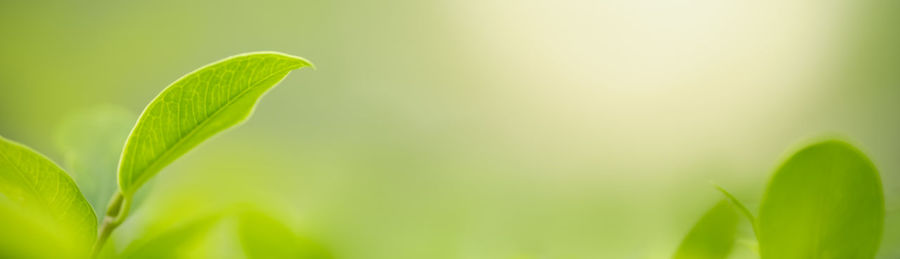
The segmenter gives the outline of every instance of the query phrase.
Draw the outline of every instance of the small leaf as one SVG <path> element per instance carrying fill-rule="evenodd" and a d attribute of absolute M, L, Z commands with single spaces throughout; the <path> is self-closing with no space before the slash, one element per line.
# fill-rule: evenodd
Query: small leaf
<path fill-rule="evenodd" d="M 72 176 L 79 188 L 93 207 L 95 214 L 102 217 L 110 198 L 117 190 L 116 177 L 116 169 L 124 144 L 129 132 L 133 126 L 137 115 L 121 107 L 104 105 L 74 112 L 68 115 L 57 129 L 56 139 L 58 148 L 62 155 L 62 164 Z"/>
<path fill-rule="evenodd" d="M 0 137 L 0 196 L 10 204 L 14 204 L 23 210 L 21 215 L 32 215 L 45 219 L 39 221 L 48 227 L 55 228 L 63 236 L 74 238 L 71 242 L 83 246 L 89 247 L 96 235 L 97 221 L 92 209 L 70 177 L 55 164 L 42 155 L 24 146 Z"/>
<path fill-rule="evenodd" d="M 755 234 L 756 230 L 756 219 L 746 206 L 738 199 L 732 194 L 728 191 L 722 187 L 714 184 L 715 188 L 721 192 L 738 210 L 750 222 Z"/>
<path fill-rule="evenodd" d="M 795 153 L 776 172 L 768 186 L 761 204 L 758 220 L 758 233 L 761 257 L 766 259 L 775 258 L 874 258 L 878 248 L 884 221 L 884 203 L 879 174 L 874 166 L 865 155 L 848 143 L 832 140 L 811 145 Z"/>
<path fill-rule="evenodd" d="M 139 187 L 163 168 L 188 151 L 210 137 L 247 119 L 260 97 L 284 78 L 290 71 L 312 65 L 307 61 L 300 58 L 272 52 L 239 55 L 208 65 L 186 75 L 168 87 L 148 105 L 140 117 L 129 137 L 119 165 L 119 187 L 126 197 L 131 197 Z"/>
<path fill-rule="evenodd" d="M 279 221 L 265 214 L 255 211 L 250 211 L 242 214 L 240 219 L 239 232 L 242 245 L 245 253 L 248 259 L 265 258 L 291 258 L 314 259 L 328 259 L 333 258 L 329 252 L 320 244 L 296 235 L 294 231 Z"/>
<path fill-rule="evenodd" d="M 740 217 L 728 200 L 722 200 L 707 212 L 695 225 L 686 236 L 682 242 L 673 258 L 678 259 L 706 259 L 727 258 L 731 251 L 735 242 L 738 224 Z"/>

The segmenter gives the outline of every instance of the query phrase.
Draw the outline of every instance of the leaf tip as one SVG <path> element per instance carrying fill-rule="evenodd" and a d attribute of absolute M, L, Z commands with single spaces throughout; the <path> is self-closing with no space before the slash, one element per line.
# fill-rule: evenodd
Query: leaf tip
<path fill-rule="evenodd" d="M 294 61 L 297 65 L 296 69 L 307 67 L 312 68 L 310 69 L 317 70 L 316 66 L 312 62 L 305 58 L 281 52 L 275 51 L 255 51 L 236 55 L 225 59 L 229 59 L 237 57 L 259 55 L 274 55 Z"/>

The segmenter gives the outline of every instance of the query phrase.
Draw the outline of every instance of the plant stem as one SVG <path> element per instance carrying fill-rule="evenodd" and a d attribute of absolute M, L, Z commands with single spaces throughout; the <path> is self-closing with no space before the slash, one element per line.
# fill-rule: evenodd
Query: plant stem
<path fill-rule="evenodd" d="M 96 258 L 99 254 L 113 230 L 121 224 L 124 220 L 127 217 L 130 205 L 130 199 L 126 198 L 119 190 L 113 196 L 108 206 L 107 211 L 98 232 L 98 237 L 93 246 L 92 253 L 92 258 Z"/>

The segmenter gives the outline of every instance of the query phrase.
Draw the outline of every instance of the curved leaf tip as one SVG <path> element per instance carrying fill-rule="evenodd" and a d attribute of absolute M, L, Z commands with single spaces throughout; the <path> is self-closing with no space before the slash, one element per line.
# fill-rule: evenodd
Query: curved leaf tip
<path fill-rule="evenodd" d="M 230 57 L 200 68 L 182 77 L 169 86 L 152 101 L 143 112 L 128 138 L 119 165 L 118 182 L 120 191 L 127 197 L 131 196 L 141 185 L 163 168 L 208 138 L 226 129 L 245 121 L 251 114 L 258 100 L 292 71 L 304 67 L 312 67 L 311 63 L 302 58 L 275 52 L 254 52 Z"/>

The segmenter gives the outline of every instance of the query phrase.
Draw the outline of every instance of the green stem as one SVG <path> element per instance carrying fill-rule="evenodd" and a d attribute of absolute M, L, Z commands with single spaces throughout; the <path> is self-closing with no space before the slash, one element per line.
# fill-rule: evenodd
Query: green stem
<path fill-rule="evenodd" d="M 130 206 L 130 199 L 126 198 L 121 192 L 117 191 L 113 196 L 108 206 L 107 211 L 99 229 L 98 237 L 93 246 L 92 253 L 92 258 L 96 258 L 99 254 L 113 230 L 121 224 L 125 219 L 127 217 Z"/>

